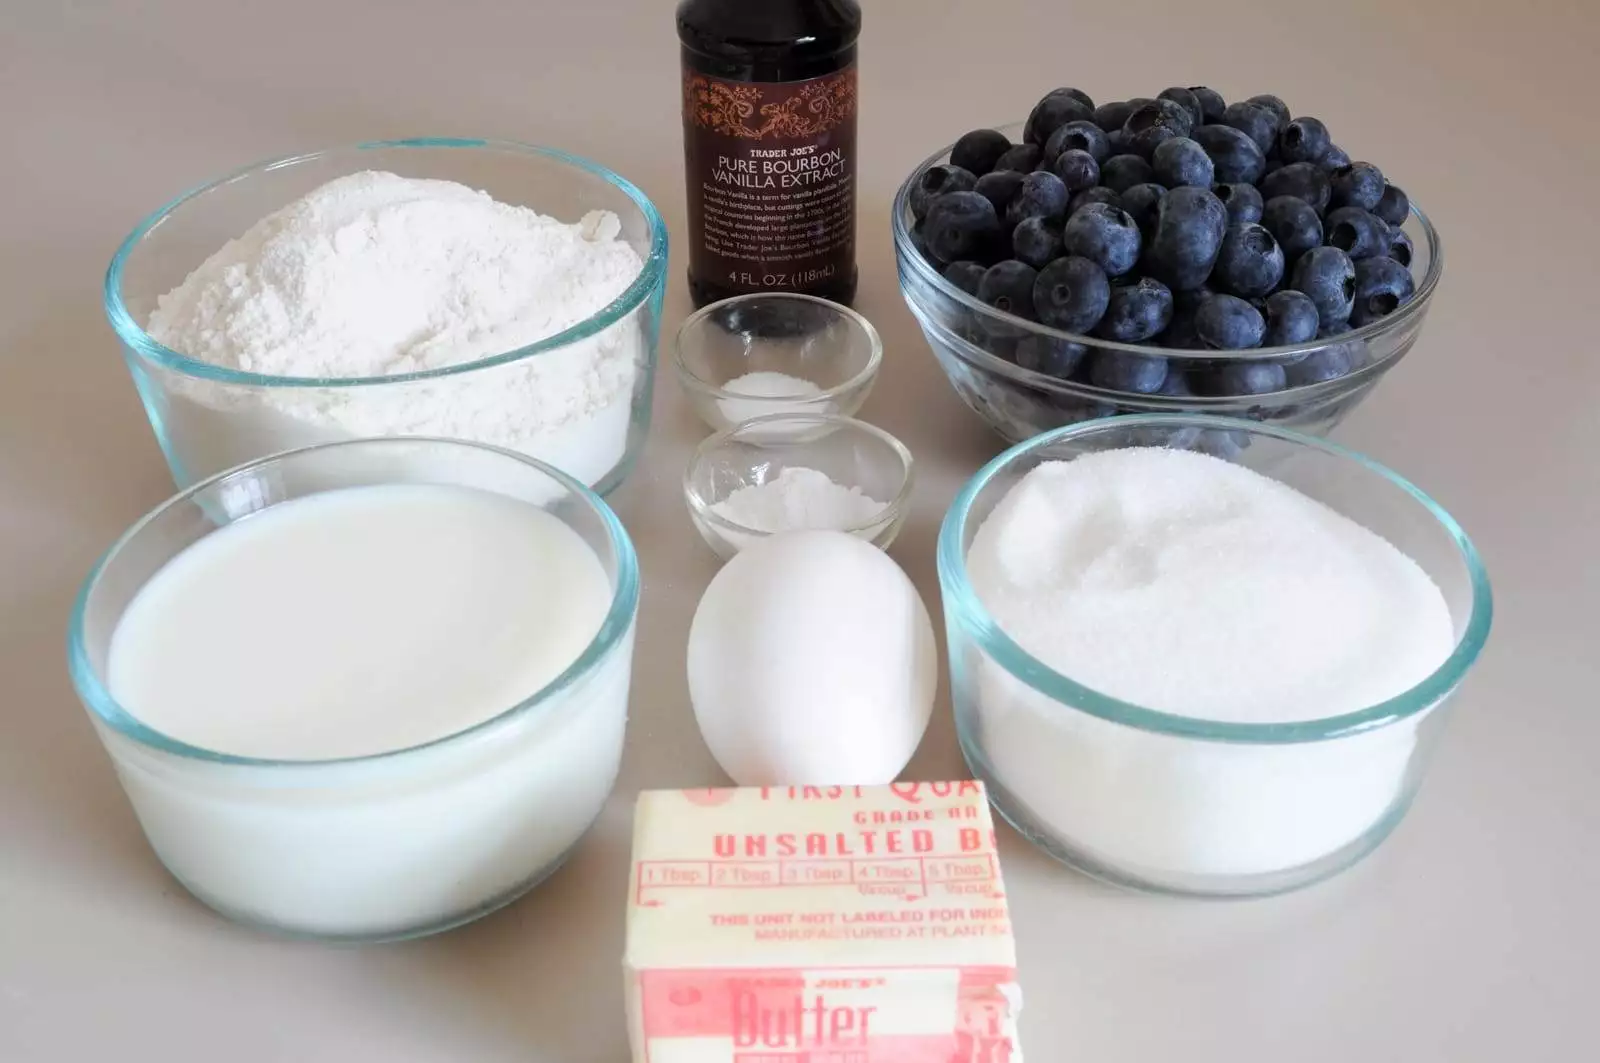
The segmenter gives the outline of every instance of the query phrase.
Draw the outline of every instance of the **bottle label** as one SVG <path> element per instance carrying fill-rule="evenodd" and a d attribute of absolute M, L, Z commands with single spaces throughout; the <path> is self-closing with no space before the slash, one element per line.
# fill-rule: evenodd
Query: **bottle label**
<path fill-rule="evenodd" d="M 785 83 L 730 82 L 685 70 L 683 107 L 692 275 L 702 280 L 740 291 L 802 290 L 850 275 L 855 259 L 855 171 L 857 80 L 854 64 L 824 77 Z"/>

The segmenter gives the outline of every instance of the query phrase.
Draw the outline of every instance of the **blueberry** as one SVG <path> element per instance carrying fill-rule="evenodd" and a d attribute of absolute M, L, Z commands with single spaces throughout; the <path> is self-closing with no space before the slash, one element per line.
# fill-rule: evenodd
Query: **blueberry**
<path fill-rule="evenodd" d="M 1283 251 L 1269 230 L 1257 223 L 1240 223 L 1227 228 L 1212 275 L 1212 282 L 1223 290 L 1244 298 L 1264 296 L 1273 291 L 1282 279 L 1285 267 Z"/>
<path fill-rule="evenodd" d="M 1212 191 L 1223 203 L 1227 211 L 1230 224 L 1258 222 L 1262 219 L 1264 200 L 1254 185 L 1243 183 L 1214 184 Z"/>
<path fill-rule="evenodd" d="M 1220 124 L 1241 131 L 1253 141 L 1263 154 L 1272 147 L 1276 139 L 1279 125 L 1276 115 L 1270 111 L 1251 102 L 1237 102 L 1227 107 Z"/>
<path fill-rule="evenodd" d="M 944 264 L 972 257 L 1001 234 L 999 217 L 988 199 L 974 191 L 956 191 L 939 196 L 930 202 L 924 222 L 923 234 L 929 255 L 936 262 Z"/>
<path fill-rule="evenodd" d="M 1313 117 L 1302 117 L 1289 122 L 1280 133 L 1277 140 L 1278 155 L 1287 163 L 1304 162 L 1317 163 L 1332 145 L 1328 129 L 1324 123 Z"/>
<path fill-rule="evenodd" d="M 1386 183 L 1380 199 L 1373 212 L 1390 226 L 1402 226 L 1409 216 L 1410 206 L 1408 195 L 1398 186 Z"/>
<path fill-rule="evenodd" d="M 989 199 L 998 213 L 1003 216 L 1006 208 L 1020 191 L 1025 174 L 1010 170 L 996 170 L 985 175 L 977 180 L 974 190 Z"/>
<path fill-rule="evenodd" d="M 986 268 L 979 263 L 967 260 L 951 262 L 943 271 L 944 278 L 969 294 L 976 296 Z"/>
<path fill-rule="evenodd" d="M 1331 186 L 1331 205 L 1336 207 L 1345 206 L 1355 206 L 1370 211 L 1374 210 L 1382 198 L 1385 181 L 1381 172 L 1376 166 L 1365 162 L 1354 162 L 1349 165 L 1335 169 L 1329 175 Z"/>
<path fill-rule="evenodd" d="M 1258 185 L 1265 200 L 1287 195 L 1302 199 L 1312 206 L 1319 216 L 1323 214 L 1330 202 L 1331 183 L 1329 175 L 1312 163 L 1291 163 L 1265 176 Z"/>
<path fill-rule="evenodd" d="M 1078 120 L 1067 123 L 1056 131 L 1044 147 L 1043 159 L 1047 165 L 1052 164 L 1065 150 L 1079 150 L 1088 152 L 1099 164 L 1111 155 L 1108 135 L 1092 122 Z"/>
<path fill-rule="evenodd" d="M 1347 375 L 1353 368 L 1349 350 L 1346 345 L 1340 344 L 1315 350 L 1297 362 L 1284 366 L 1286 382 L 1289 386 L 1297 387 L 1320 383 Z"/>
<path fill-rule="evenodd" d="M 1391 245 L 1387 256 L 1409 269 L 1413 265 L 1414 255 L 1414 247 L 1411 238 L 1401 228 L 1391 228 Z"/>
<path fill-rule="evenodd" d="M 1179 87 L 1172 87 L 1163 90 L 1159 93 L 1157 98 L 1170 100 L 1179 104 L 1189 112 L 1191 119 L 1191 129 L 1203 125 L 1206 119 L 1201 104 L 1196 95 L 1191 89 Z"/>
<path fill-rule="evenodd" d="M 1122 130 L 1130 151 L 1146 159 L 1150 158 L 1158 145 L 1168 139 L 1188 136 L 1196 125 L 1189 111 L 1179 104 L 1169 99 L 1158 99 L 1140 107 L 1131 113 Z"/>
<path fill-rule="evenodd" d="M 1164 357 L 1139 355 L 1110 350 L 1098 349 L 1091 352 L 1088 372 L 1089 382 L 1101 388 L 1138 394 L 1154 394 L 1160 391 L 1168 374 L 1168 363 Z"/>
<path fill-rule="evenodd" d="M 1355 262 L 1355 287 L 1353 307 L 1349 320 L 1352 326 L 1359 327 L 1389 315 L 1410 300 L 1414 294 L 1414 283 L 1410 270 L 1393 259 L 1386 257 L 1376 257 Z"/>
<path fill-rule="evenodd" d="M 1156 147 L 1151 159 L 1156 181 L 1170 188 L 1193 186 L 1209 188 L 1213 184 L 1214 166 L 1206 151 L 1196 142 L 1188 138 L 1173 138 L 1162 143 Z"/>
<path fill-rule="evenodd" d="M 967 133 L 956 142 L 950 153 L 950 164 L 964 168 L 978 177 L 993 171 L 996 163 L 1013 146 L 1006 136 L 992 129 L 982 129 Z"/>
<path fill-rule="evenodd" d="M 1035 171 L 1026 175 L 1017 195 L 1007 207 L 1006 218 L 1008 224 L 1014 225 L 1029 217 L 1039 217 L 1056 221 L 1065 217 L 1070 196 L 1066 187 L 1058 177 L 1051 173 L 1043 171 Z"/>
<path fill-rule="evenodd" d="M 1204 123 L 1217 123 L 1221 121 L 1226 109 L 1226 103 L 1222 96 L 1214 90 L 1204 86 L 1191 86 L 1190 91 L 1195 97 L 1201 109 Z"/>
<path fill-rule="evenodd" d="M 1135 343 L 1149 339 L 1167 327 L 1173 313 L 1173 299 L 1171 291 L 1157 280 L 1144 278 L 1131 285 L 1113 286 L 1105 314 L 1095 329 L 1095 335 L 1118 342 Z"/>
<path fill-rule="evenodd" d="M 1122 129 L 1132 111 L 1143 101 L 1119 101 L 1102 104 L 1095 109 L 1092 120 L 1100 129 L 1108 134 Z"/>
<path fill-rule="evenodd" d="M 927 245 L 924 230 L 924 224 L 920 219 L 913 223 L 909 231 L 909 239 L 912 245 L 922 257 L 931 259 Z"/>
<path fill-rule="evenodd" d="M 1053 223 L 1038 217 L 1029 217 L 1020 222 L 1012 232 L 1012 246 L 1015 258 L 1036 268 L 1041 268 L 1062 254 L 1062 238 L 1059 230 Z"/>
<path fill-rule="evenodd" d="M 1240 349 L 1257 347 L 1261 344 L 1265 331 L 1265 323 L 1260 312 L 1246 300 L 1232 295 L 1216 294 L 1204 300 L 1196 311 L 1195 325 L 1198 336 L 1205 346 L 1212 349 Z"/>
<path fill-rule="evenodd" d="M 1392 243 L 1389 225 L 1376 215 L 1358 207 L 1348 206 L 1331 210 L 1324 221 L 1325 243 L 1345 251 L 1354 260 L 1388 255 Z"/>
<path fill-rule="evenodd" d="M 1160 200 L 1154 237 L 1146 245 L 1141 261 L 1145 272 L 1177 292 L 1204 285 L 1215 263 L 1226 228 L 1226 211 L 1219 199 L 1207 188 L 1183 187 L 1171 191 Z"/>
<path fill-rule="evenodd" d="M 1358 339 L 1351 339 L 1332 345 L 1329 349 L 1338 349 L 1344 352 L 1347 363 L 1352 371 L 1366 364 L 1369 352 L 1365 342 Z M 1319 330 L 1318 339 L 1331 339 L 1352 331 L 1352 327 L 1347 321 L 1324 324 Z"/>
<path fill-rule="evenodd" d="M 1170 368 L 1166 379 L 1155 394 L 1176 398 L 1186 398 L 1193 397 L 1193 392 L 1188 382 L 1187 373 L 1176 368 Z"/>
<path fill-rule="evenodd" d="M 1154 179 L 1154 171 L 1147 159 L 1135 154 L 1121 154 L 1110 157 L 1101 167 L 1101 183 L 1106 187 L 1119 193 L 1134 185 L 1149 182 Z"/>
<path fill-rule="evenodd" d="M 1062 241 L 1066 254 L 1085 258 L 1097 264 L 1108 276 L 1115 277 L 1127 273 L 1137 264 L 1142 244 L 1141 234 L 1136 221 L 1126 210 L 1111 205 L 1089 204 L 1069 217 L 1064 228 Z"/>
<path fill-rule="evenodd" d="M 1121 193 L 1121 206 L 1138 226 L 1143 236 L 1147 238 L 1154 234 L 1159 200 L 1167 194 L 1167 187 L 1152 182 L 1136 185 Z"/>
<path fill-rule="evenodd" d="M 1283 390 L 1286 385 L 1286 374 L 1284 365 L 1261 361 L 1239 361 L 1225 364 L 1208 376 L 1205 389 L 1211 394 L 1221 396 L 1246 396 L 1267 394 Z"/>
<path fill-rule="evenodd" d="M 1080 257 L 1070 256 L 1056 260 L 1039 272 L 1033 288 L 1032 297 L 1037 319 L 1044 324 L 1070 333 L 1085 334 L 1096 325 L 1104 314 L 1109 300 L 1110 286 L 1105 274 L 1096 263 Z"/>
<path fill-rule="evenodd" d="M 1350 165 L 1351 160 L 1346 152 L 1336 145 L 1331 145 L 1316 162 L 1319 168 L 1330 173 L 1334 170 Z"/>
<path fill-rule="evenodd" d="M 1097 203 L 1112 206 L 1120 206 L 1120 195 L 1114 190 L 1103 185 L 1085 190 L 1074 195 L 1069 205 L 1068 215 L 1069 217 L 1088 205 Z"/>
<path fill-rule="evenodd" d="M 1262 344 L 1271 347 L 1308 343 L 1316 337 L 1320 324 L 1315 304 L 1304 293 L 1290 289 L 1277 292 L 1267 298 L 1265 314 L 1266 328 Z"/>
<path fill-rule="evenodd" d="M 1038 274 L 1034 268 L 1026 263 L 1014 260 L 1007 260 L 998 263 L 988 269 L 980 282 L 978 298 L 998 310 L 1023 318 L 1033 319 L 1032 291 Z"/>
<path fill-rule="evenodd" d="M 1321 220 L 1312 206 L 1298 197 L 1282 196 L 1269 199 L 1264 203 L 1261 224 L 1271 232 L 1283 251 L 1287 262 L 1292 263 L 1307 251 L 1323 244 L 1323 230 Z"/>
<path fill-rule="evenodd" d="M 1118 129 L 1107 133 L 1107 141 L 1110 155 L 1131 154 L 1132 150 L 1127 137 L 1122 130 Z"/>
<path fill-rule="evenodd" d="M 1348 320 L 1351 315 L 1355 290 L 1355 267 L 1343 250 L 1328 245 L 1311 249 L 1301 256 L 1294 266 L 1291 287 L 1308 295 L 1317 308 L 1319 319 L 1323 326 Z"/>
<path fill-rule="evenodd" d="M 932 200 L 947 193 L 972 190 L 976 186 L 977 177 L 962 167 L 946 164 L 932 166 L 925 171 L 912 187 L 909 194 L 909 204 L 915 217 L 919 219 L 926 217 L 928 207 Z"/>
<path fill-rule="evenodd" d="M 1016 364 L 1025 369 L 1060 379 L 1070 378 L 1082 361 L 1088 350 L 1084 345 L 1050 336 L 1031 335 L 1024 338 L 1018 343 L 1015 354 Z"/>
<path fill-rule="evenodd" d="M 1096 186 L 1100 179 L 1100 169 L 1094 157 L 1086 151 L 1077 149 L 1070 149 L 1061 153 L 1051 169 L 1062 181 L 1070 193 L 1076 193 Z"/>
<path fill-rule="evenodd" d="M 1086 95 L 1075 89 L 1064 88 L 1054 90 L 1041 99 L 1030 114 L 1024 129 L 1024 142 L 1043 145 L 1059 127 L 1071 121 L 1092 119 L 1094 107 Z"/>
<path fill-rule="evenodd" d="M 1042 147 L 1034 144 L 1019 144 L 1010 149 L 995 162 L 994 171 L 1013 171 L 1026 174 L 1036 169 L 1042 159 Z"/>
<path fill-rule="evenodd" d="M 1262 151 L 1248 135 L 1227 125 L 1205 125 L 1194 131 L 1190 137 L 1203 148 L 1213 162 L 1216 182 L 1254 184 L 1260 181 L 1265 171 L 1266 162 Z"/>
<path fill-rule="evenodd" d="M 1271 94 L 1262 94 L 1247 98 L 1246 102 L 1261 107 L 1272 113 L 1280 130 L 1289 123 L 1291 118 L 1291 111 L 1285 102 L 1280 98 Z"/>
<path fill-rule="evenodd" d="M 1201 349 L 1205 346 L 1199 339 L 1195 324 L 1195 318 L 1198 311 L 1197 307 L 1184 308 L 1175 304 L 1172 317 L 1166 329 L 1156 337 L 1156 341 L 1166 348 L 1184 350 Z"/>

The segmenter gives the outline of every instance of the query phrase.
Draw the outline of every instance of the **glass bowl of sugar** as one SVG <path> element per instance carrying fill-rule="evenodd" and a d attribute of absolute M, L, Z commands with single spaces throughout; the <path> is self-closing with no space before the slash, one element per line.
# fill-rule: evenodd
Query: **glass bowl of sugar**
<path fill-rule="evenodd" d="M 881 365 L 882 345 L 877 331 L 866 318 L 846 307 L 820 298 L 792 293 L 759 293 L 735 297 L 708 305 L 686 319 L 675 337 L 674 362 L 682 389 L 699 417 L 718 432 L 760 416 L 783 413 L 854 415 L 865 402 Z"/>
<path fill-rule="evenodd" d="M 1474 546 L 1451 516 L 1413 485 L 1376 462 L 1334 444 L 1257 422 L 1175 414 L 1097 420 L 1046 433 L 1006 451 L 977 474 L 957 496 L 941 528 L 937 558 L 946 619 L 954 708 L 962 752 L 1003 816 L 1046 853 L 1099 879 L 1134 888 L 1189 895 L 1255 896 L 1297 888 L 1333 875 L 1374 850 L 1404 816 L 1420 784 L 1455 692 L 1485 645 L 1493 613 L 1488 579 Z"/>
<path fill-rule="evenodd" d="M 897 438 L 871 424 L 838 415 L 803 413 L 771 415 L 752 419 L 708 438 L 697 449 L 684 476 L 684 493 L 690 515 L 705 541 L 724 561 L 761 538 L 789 531 L 825 529 L 845 531 L 887 550 L 906 519 L 915 477 L 912 454 Z"/>
<path fill-rule="evenodd" d="M 200 900 L 230 919 L 296 936 L 336 940 L 389 940 L 448 930 L 512 901 L 558 868 L 602 811 L 617 776 L 623 748 L 640 582 L 635 553 L 615 513 L 575 479 L 510 451 L 451 439 L 389 438 L 318 445 L 240 466 L 182 492 L 133 525 L 89 574 L 69 622 L 70 676 L 152 848 L 171 875 Z"/>

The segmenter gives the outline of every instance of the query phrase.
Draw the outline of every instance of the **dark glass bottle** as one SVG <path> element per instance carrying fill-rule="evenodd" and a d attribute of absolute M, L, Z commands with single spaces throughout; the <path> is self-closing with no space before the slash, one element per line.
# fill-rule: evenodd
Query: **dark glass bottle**
<path fill-rule="evenodd" d="M 862 13 L 855 0 L 683 0 L 676 11 L 683 66 L 683 110 L 690 242 L 689 283 L 696 305 L 755 291 L 798 291 L 849 304 L 858 282 L 855 257 L 857 46 Z"/>

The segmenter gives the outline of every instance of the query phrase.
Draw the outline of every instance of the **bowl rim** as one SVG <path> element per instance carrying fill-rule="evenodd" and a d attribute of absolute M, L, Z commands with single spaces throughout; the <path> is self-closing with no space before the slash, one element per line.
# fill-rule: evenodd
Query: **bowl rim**
<path fill-rule="evenodd" d="M 943 520 L 937 543 L 937 571 L 948 618 L 1009 674 L 1052 700 L 1061 713 L 1081 712 L 1109 722 L 1167 736 L 1253 744 L 1290 744 L 1339 738 L 1392 725 L 1432 707 L 1457 686 L 1482 652 L 1492 623 L 1493 599 L 1488 577 L 1477 550 L 1457 521 L 1440 505 L 1405 478 L 1370 457 L 1326 440 L 1256 421 L 1203 414 L 1144 414 L 1099 419 L 1059 428 L 1014 445 L 989 462 L 962 487 Z M 1459 550 L 1471 589 L 1470 613 L 1450 655 L 1417 684 L 1381 702 L 1331 717 L 1281 723 L 1242 723 L 1183 716 L 1121 700 L 1071 680 L 1031 655 L 1001 629 L 968 581 L 963 536 L 976 498 L 1001 472 L 1017 461 L 1058 443 L 1106 432 L 1143 427 L 1226 429 L 1267 436 L 1359 465 L 1410 496 L 1440 525 Z"/>
<path fill-rule="evenodd" d="M 247 165 L 184 192 L 146 216 L 122 242 L 110 261 L 103 283 L 103 308 L 111 327 L 129 351 L 160 366 L 196 378 L 260 388 L 353 388 L 445 378 L 551 352 L 591 337 L 620 322 L 664 287 L 668 258 L 668 229 L 658 210 L 640 188 L 602 164 L 562 150 L 501 138 L 416 137 L 390 140 L 371 140 L 269 159 Z M 120 291 L 129 260 L 148 234 L 180 212 L 188 204 L 213 191 L 282 168 L 364 152 L 392 150 L 457 150 L 540 157 L 600 178 L 627 196 L 642 213 L 650 233 L 650 248 L 639 273 L 624 291 L 596 313 L 544 339 L 506 351 L 461 363 L 404 373 L 353 377 L 306 377 L 265 374 L 213 364 L 178 352 L 154 339 L 128 310 Z"/>
<path fill-rule="evenodd" d="M 224 470 L 170 496 L 132 524 L 96 562 L 79 588 L 69 619 L 67 645 L 69 673 L 81 701 L 94 717 L 116 732 L 146 748 L 185 759 L 221 765 L 303 771 L 383 763 L 464 742 L 545 708 L 555 697 L 597 671 L 633 628 L 641 593 L 637 554 L 620 520 L 603 499 L 579 481 L 551 465 L 506 448 L 446 437 L 407 436 L 362 438 L 323 443 L 277 453 Z M 421 743 L 375 753 L 341 757 L 293 759 L 254 757 L 220 752 L 182 741 L 147 725 L 116 701 L 90 657 L 84 630 L 89 599 L 109 567 L 157 519 L 177 507 L 192 504 L 198 494 L 292 460 L 315 459 L 320 452 L 343 449 L 399 450 L 420 445 L 431 448 L 486 451 L 523 464 L 554 480 L 601 520 L 617 569 L 610 605 L 595 635 L 571 664 L 537 691 L 474 725 Z M 261 512 L 257 510 L 227 523 L 231 524 Z"/>
<path fill-rule="evenodd" d="M 852 308 L 825 298 L 796 292 L 754 292 L 734 296 L 710 303 L 688 315 L 675 331 L 673 342 L 673 363 L 682 385 L 716 400 L 729 399 L 755 403 L 768 402 L 785 404 L 820 403 L 836 399 L 862 387 L 873 379 L 881 367 L 883 348 L 881 336 L 870 320 Z M 732 392 L 703 378 L 690 369 L 684 358 L 684 339 L 692 327 L 697 326 L 713 313 L 731 306 L 758 300 L 795 301 L 820 305 L 837 313 L 850 322 L 866 336 L 870 345 L 867 362 L 859 371 L 841 383 L 813 394 L 801 396 L 759 396 Z"/>
<path fill-rule="evenodd" d="M 916 479 L 914 456 L 901 440 L 882 428 L 865 421 L 842 414 L 802 412 L 785 412 L 764 415 L 746 420 L 709 436 L 698 445 L 685 469 L 682 481 L 685 499 L 693 515 L 717 531 L 755 537 L 768 537 L 781 533 L 752 528 L 721 516 L 694 486 L 695 474 L 714 452 L 732 442 L 745 442 L 750 445 L 780 448 L 797 442 L 791 438 L 735 440 L 743 432 L 782 423 L 800 422 L 816 426 L 834 426 L 829 435 L 841 430 L 869 436 L 887 444 L 902 462 L 903 478 L 897 492 L 870 521 L 835 530 L 852 535 L 894 525 L 908 510 Z"/>
<path fill-rule="evenodd" d="M 1300 344 L 1232 351 L 1192 350 L 1121 342 L 1060 330 L 993 308 L 944 278 L 914 247 L 907 219 L 910 215 L 909 199 L 912 186 L 928 169 L 946 159 L 956 144 L 952 143 L 919 163 L 898 189 L 891 208 L 891 226 L 896 255 L 902 269 L 910 269 L 921 280 L 974 314 L 1028 334 L 1040 335 L 1095 348 L 1174 361 L 1230 361 L 1281 360 L 1358 340 L 1367 341 L 1398 329 L 1406 323 L 1423 315 L 1437 290 L 1444 268 L 1444 249 L 1440 234 L 1413 199 L 1408 209 L 1421 228 L 1429 256 L 1428 269 L 1416 287 L 1413 298 L 1390 315 L 1348 331 Z M 1024 123 L 1009 123 L 990 127 L 1019 143 Z M 1012 364 L 1011 368 L 1031 382 L 1033 378 L 1048 381 L 1056 379 Z M 1290 388 L 1251 398 L 1265 399 L 1300 389 Z M 975 346 L 986 358 L 1005 363 L 998 356 Z M 1126 393 L 1105 391 L 1112 396 Z"/>

